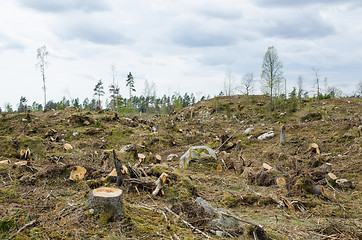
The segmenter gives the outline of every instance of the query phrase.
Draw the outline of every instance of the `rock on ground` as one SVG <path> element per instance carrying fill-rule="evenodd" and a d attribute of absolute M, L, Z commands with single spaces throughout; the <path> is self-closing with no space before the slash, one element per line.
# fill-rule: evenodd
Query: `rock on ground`
<path fill-rule="evenodd" d="M 205 159 L 211 159 L 216 161 L 217 159 L 215 151 L 210 148 L 211 147 L 203 146 L 196 146 L 189 148 L 189 149 L 180 159 L 180 167 L 188 167 L 190 161 L 197 161 Z"/>

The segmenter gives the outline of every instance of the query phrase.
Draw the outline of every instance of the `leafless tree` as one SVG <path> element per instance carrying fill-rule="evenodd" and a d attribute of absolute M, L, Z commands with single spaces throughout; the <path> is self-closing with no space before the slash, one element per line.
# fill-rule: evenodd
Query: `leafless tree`
<path fill-rule="evenodd" d="M 234 77 L 231 71 L 230 69 L 228 72 L 227 70 L 224 81 L 224 86 L 225 96 L 229 96 L 233 95 L 234 91 Z"/>
<path fill-rule="evenodd" d="M 45 45 L 42 45 L 44 46 L 38 48 L 37 51 L 37 57 L 38 63 L 37 61 L 36 67 L 39 68 L 42 76 L 43 85 L 44 97 L 44 109 L 45 111 L 46 103 L 46 91 L 45 78 L 46 80 L 45 73 L 45 69 L 48 64 L 47 60 L 48 54 L 49 54 Z"/>
<path fill-rule="evenodd" d="M 304 79 L 303 75 L 299 75 L 297 80 L 298 90 L 298 99 L 300 100 L 302 98 L 303 92 L 304 91 L 303 88 L 303 83 Z"/>
<path fill-rule="evenodd" d="M 262 91 L 270 96 L 271 106 L 273 109 L 273 96 L 277 95 L 280 91 L 280 89 L 281 81 L 284 80 L 283 72 L 282 70 L 283 66 L 278 56 L 277 51 L 273 46 L 270 46 L 264 56 L 262 67 L 261 81 Z"/>
<path fill-rule="evenodd" d="M 247 96 L 251 93 L 252 93 L 254 85 L 254 74 L 252 73 L 248 73 L 244 74 L 244 75 L 242 79 L 242 84 L 245 89 L 245 93 Z"/>
<path fill-rule="evenodd" d="M 315 85 L 317 88 L 317 99 L 319 99 L 320 95 L 320 71 L 319 73 L 320 69 L 318 67 L 314 66 L 312 68 L 313 73 L 314 71 L 315 79 Z"/>

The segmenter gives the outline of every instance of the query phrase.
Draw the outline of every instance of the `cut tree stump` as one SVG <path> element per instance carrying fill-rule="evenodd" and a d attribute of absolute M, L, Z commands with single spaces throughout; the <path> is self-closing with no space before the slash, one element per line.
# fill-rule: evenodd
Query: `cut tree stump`
<path fill-rule="evenodd" d="M 73 181 L 75 181 L 84 179 L 85 175 L 87 171 L 84 167 L 78 166 L 75 167 L 77 168 L 71 171 L 69 179 Z"/>
<path fill-rule="evenodd" d="M 319 155 L 320 155 L 320 149 L 318 145 L 319 144 L 313 143 L 310 145 L 310 148 L 314 151 Z"/>
<path fill-rule="evenodd" d="M 158 163 L 160 163 L 162 159 L 162 158 L 159 154 L 155 154 L 157 155 L 154 155 L 154 160 Z"/>
<path fill-rule="evenodd" d="M 276 183 L 279 188 L 286 188 L 287 184 L 287 182 L 285 178 L 283 177 L 277 177 L 276 179 Z"/>
<path fill-rule="evenodd" d="M 326 171 L 329 172 L 331 172 L 332 168 L 332 164 L 330 163 L 325 163 L 325 167 L 324 165 Z"/>
<path fill-rule="evenodd" d="M 100 213 L 102 217 L 106 222 L 118 219 L 122 216 L 124 212 L 123 207 L 123 192 L 121 189 L 105 187 L 94 189 L 88 199 L 88 205 L 90 209 L 94 209 L 94 212 Z"/>

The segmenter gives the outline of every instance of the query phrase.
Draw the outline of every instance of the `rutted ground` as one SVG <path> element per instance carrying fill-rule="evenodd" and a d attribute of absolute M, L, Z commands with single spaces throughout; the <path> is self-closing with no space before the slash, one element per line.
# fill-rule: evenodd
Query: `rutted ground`
<path fill-rule="evenodd" d="M 362 239 L 361 210 L 361 146 L 362 104 L 359 99 L 332 99 L 289 104 L 271 113 L 266 98 L 236 96 L 211 99 L 162 116 L 130 115 L 116 115 L 111 112 L 88 112 L 70 108 L 63 111 L 49 111 L 45 113 L 13 114 L 3 114 L 0 119 L 0 161 L 10 160 L 10 163 L 0 162 L 0 238 L 24 239 L 29 238 L 40 239 L 204 239 L 207 235 L 213 238 L 306 239 Z M 138 152 L 146 156 L 140 166 L 146 175 L 132 171 L 137 159 L 127 158 L 122 161 L 130 169 L 121 188 L 124 192 L 125 216 L 118 220 L 90 211 L 86 203 L 91 190 L 103 186 L 119 187 L 107 177 L 114 167 L 111 148 L 118 151 L 128 144 L 133 144 Z M 191 146 L 206 145 L 217 151 L 217 161 L 206 159 L 190 163 L 188 168 L 180 168 L 179 159 Z M 153 183 L 164 171 L 168 176 L 161 192 L 155 196 L 147 183 Z M 69 181 L 70 173 L 77 166 L 83 166 L 87 171 L 84 180 Z M 14 163 L 21 161 L 20 151 L 28 149 L 32 152 L 26 166 L 18 166 Z M 286 145 L 279 144 L 279 130 L 282 125 L 286 125 Z M 339 179 L 347 179 L 346 183 L 338 185 L 336 181 L 326 176 L 330 171 Z M 263 229 L 233 219 L 229 215 L 262 225 Z M 258 140 L 258 136 L 271 131 L 276 135 L 268 140 Z M 213 210 L 209 213 L 197 201 L 207 202 Z M 223 225 L 213 224 L 222 218 L 233 223 Z M 265 162 L 273 168 L 268 171 L 261 167 Z M 322 186 L 325 191 L 324 195 L 314 189 Z M 167 160 L 169 154 L 177 154 L 178 158 Z M 183 221 L 187 222 L 205 234 L 195 231 Z M 332 170 L 326 171 L 325 163 L 331 163 Z M 163 157 L 160 163 L 155 157 L 156 153 Z M 69 143 L 73 149 L 64 149 L 65 143 Z M 316 142 L 319 151 L 310 146 Z M 249 128 L 250 133 L 244 133 Z"/>

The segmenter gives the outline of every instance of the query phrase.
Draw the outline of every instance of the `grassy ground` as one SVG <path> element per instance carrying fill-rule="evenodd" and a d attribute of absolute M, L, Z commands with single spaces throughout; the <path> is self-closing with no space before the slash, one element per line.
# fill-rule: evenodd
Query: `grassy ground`
<path fill-rule="evenodd" d="M 10 159 L 10 163 L 0 163 L 0 239 L 202 239 L 207 238 L 181 221 L 186 221 L 214 239 L 232 238 L 239 239 L 254 239 L 254 234 L 260 239 L 362 239 L 361 213 L 362 139 L 358 126 L 362 125 L 362 103 L 360 99 L 346 99 L 312 100 L 301 102 L 275 102 L 276 110 L 271 111 L 267 98 L 260 96 L 235 96 L 210 99 L 176 111 L 171 114 L 159 116 L 133 115 L 116 116 L 110 112 L 88 112 L 70 108 L 62 111 L 49 111 L 45 113 L 13 114 L 2 114 L 0 118 L 0 161 Z M 152 190 L 127 182 L 120 187 L 124 192 L 125 217 L 115 220 L 88 210 L 87 201 L 92 189 L 102 186 L 119 187 L 114 183 L 104 180 L 114 167 L 110 149 L 120 150 L 126 144 L 136 144 L 137 151 L 147 156 L 141 166 L 148 174 L 148 181 L 153 182 L 164 172 L 170 174 L 163 189 L 164 195 L 152 196 Z M 223 237 L 216 237 L 214 228 L 207 224 L 210 216 L 202 215 L 202 210 L 192 203 L 198 197 L 202 197 L 215 208 L 222 208 L 227 214 L 263 225 L 262 233 L 241 221 L 238 227 Z M 179 168 L 179 160 L 166 161 L 168 154 L 176 154 L 180 157 L 190 146 L 205 145 L 217 150 L 226 138 L 234 147 L 223 147 L 217 152 L 218 160 L 194 162 L 186 169 Z M 325 163 L 332 163 L 332 172 L 339 179 L 348 179 L 353 185 L 341 187 L 333 181 L 326 181 Z M 69 180 L 69 175 L 76 165 L 87 168 L 85 179 L 73 182 Z M 31 153 L 28 166 L 19 167 L 14 164 L 20 161 L 20 150 L 29 148 Z M 279 130 L 282 125 L 286 125 L 286 145 L 279 144 Z M 258 141 L 257 136 L 273 130 L 277 136 L 268 140 Z M 309 186 L 322 185 L 326 193 L 322 196 L 313 194 Z M 267 173 L 262 170 L 262 163 L 267 163 L 275 169 Z M 179 219 L 166 209 L 177 209 L 177 205 L 181 210 Z M 278 177 L 284 178 L 287 184 L 278 186 L 274 180 Z M 123 159 L 127 166 L 135 164 L 137 160 Z M 161 164 L 153 159 L 154 154 L 162 155 Z M 319 146 L 320 154 L 310 147 L 313 142 Z M 64 150 L 64 143 L 70 143 L 74 149 Z M 243 133 L 248 127 L 254 127 L 250 134 Z M 240 148 L 235 147 L 240 139 Z"/>

